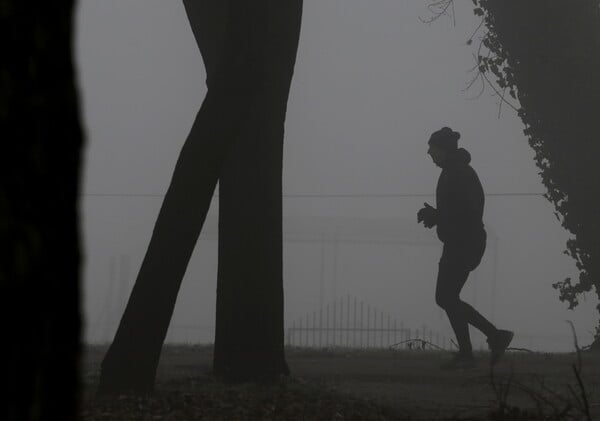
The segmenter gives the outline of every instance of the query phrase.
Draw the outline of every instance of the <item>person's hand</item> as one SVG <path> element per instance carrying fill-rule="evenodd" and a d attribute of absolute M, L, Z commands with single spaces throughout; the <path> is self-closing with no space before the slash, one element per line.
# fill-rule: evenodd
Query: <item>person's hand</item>
<path fill-rule="evenodd" d="M 418 223 L 424 222 L 423 223 L 426 228 L 431 228 L 436 225 L 436 209 L 431 206 L 427 203 L 424 203 L 424 207 L 419 210 L 417 214 Z"/>

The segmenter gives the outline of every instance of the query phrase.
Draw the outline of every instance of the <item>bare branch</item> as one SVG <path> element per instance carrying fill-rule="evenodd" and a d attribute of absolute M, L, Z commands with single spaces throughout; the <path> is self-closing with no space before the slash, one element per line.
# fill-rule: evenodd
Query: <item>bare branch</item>
<path fill-rule="evenodd" d="M 578 340 L 573 322 L 569 320 L 565 321 L 570 325 L 573 337 L 574 342 L 574 346 L 576 350 L 577 356 L 577 367 L 578 371 L 581 371 L 582 367 L 581 349 L 580 348 L 578 344 Z"/>
<path fill-rule="evenodd" d="M 502 107 L 504 101 L 501 101 L 498 108 L 498 117 L 496 118 L 500 119 L 501 115 Z M 506 97 L 505 96 L 506 91 L 507 87 L 505 86 L 502 92 L 502 98 Z"/>
<path fill-rule="evenodd" d="M 434 15 L 428 19 L 418 18 L 422 23 L 431 24 L 443 16 L 452 16 L 454 26 L 456 26 L 456 21 L 454 7 L 454 0 L 440 0 L 435 2 L 428 5 L 428 10 Z M 451 14 L 447 12 L 452 6 Z"/>
<path fill-rule="evenodd" d="M 410 339 L 406 340 L 390 345 L 390 349 L 392 349 L 403 344 L 420 344 L 422 348 L 423 350 L 425 346 L 425 345 L 429 345 L 430 347 L 444 351 L 446 351 L 445 349 L 437 345 L 425 340 L 416 338 L 414 339 Z"/>
<path fill-rule="evenodd" d="M 482 18 L 481 22 L 480 23 L 468 39 L 467 41 L 467 45 L 469 45 L 471 44 L 473 39 L 477 33 L 481 28 L 485 22 L 485 18 Z"/>
<path fill-rule="evenodd" d="M 535 351 L 525 348 L 509 347 L 511 348 L 507 348 L 506 351 L 520 351 L 530 353 L 536 353 Z"/>
<path fill-rule="evenodd" d="M 506 104 L 516 112 L 518 112 L 519 111 L 517 107 L 512 104 L 512 103 L 505 99 L 504 95 L 500 93 L 493 83 L 491 82 L 484 72 L 481 73 L 483 77 L 488 84 L 500 98 L 502 102 L 506 103 Z"/>
<path fill-rule="evenodd" d="M 591 416 L 589 403 L 587 398 L 587 394 L 583 383 L 580 375 L 580 371 L 577 368 L 575 364 L 573 364 L 572 367 L 574 372 L 577 379 L 581 394 L 581 397 L 583 401 L 583 406 L 584 412 L 588 421 L 592 420 Z"/>

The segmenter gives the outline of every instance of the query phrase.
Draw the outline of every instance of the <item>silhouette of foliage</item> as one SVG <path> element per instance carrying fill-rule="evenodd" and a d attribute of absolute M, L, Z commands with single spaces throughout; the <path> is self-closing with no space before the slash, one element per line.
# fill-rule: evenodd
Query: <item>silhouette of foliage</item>
<path fill-rule="evenodd" d="M 517 99 L 520 105 L 515 108 L 526 127 L 524 131 L 535 154 L 535 161 L 547 191 L 545 197 L 555 206 L 555 214 L 565 229 L 573 235 L 567 242 L 565 253 L 574 259 L 579 273 L 579 280 L 566 279 L 552 284 L 559 292 L 561 301 L 567 302 L 570 309 L 576 307 L 582 295 L 594 289 L 600 296 L 600 190 L 597 161 L 600 151 L 597 123 L 600 104 L 600 0 L 521 1 L 517 0 L 496 1 L 488 0 L 473 0 L 475 15 L 482 17 L 486 30 L 484 34 L 474 34 L 480 41 L 476 57 L 478 73 L 493 85 L 504 103 L 513 104 Z M 600 334 L 599 326 L 596 331 L 596 339 Z"/>

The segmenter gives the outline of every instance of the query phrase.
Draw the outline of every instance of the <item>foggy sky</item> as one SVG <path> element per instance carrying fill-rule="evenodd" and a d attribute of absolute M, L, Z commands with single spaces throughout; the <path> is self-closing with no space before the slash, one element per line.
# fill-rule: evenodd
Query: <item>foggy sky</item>
<path fill-rule="evenodd" d="M 552 207 L 543 197 L 499 194 L 545 193 L 517 114 L 504 104 L 499 115 L 499 100 L 488 87 L 478 99 L 479 83 L 468 92 L 463 91 L 472 78 L 475 48 L 465 43 L 479 23 L 468 1 L 456 2 L 456 26 L 446 17 L 428 26 L 418 19 L 428 17 L 427 1 L 389 0 L 306 0 L 297 62 L 288 109 L 284 155 L 284 251 L 286 325 L 338 297 L 355 296 L 416 328 L 426 325 L 450 336 L 450 326 L 433 299 L 440 247 L 433 233 L 416 224 L 416 212 L 424 201 L 432 202 L 439 171 L 426 155 L 428 136 L 446 124 L 463 135 L 458 144 L 471 151 L 474 166 L 487 193 L 484 221 L 491 237 L 482 265 L 467 283 L 462 296 L 500 326 L 516 330 L 515 345 L 547 350 L 570 350 L 568 319 L 574 321 L 583 344 L 589 342 L 598 317 L 592 297 L 575 311 L 568 311 L 550 284 L 577 274 L 573 261 L 562 253 L 568 236 L 554 216 Z M 81 0 L 77 17 L 77 53 L 84 120 L 87 136 L 81 210 L 85 250 L 84 295 L 87 339 L 94 342 L 111 340 L 146 247 L 178 154 L 205 93 L 203 65 L 181 2 L 152 0 Z M 216 287 L 216 199 L 183 283 L 171 326 L 194 326 L 188 338 L 212 342 Z M 171 329 L 170 340 L 186 340 L 183 330 Z M 364 240 L 384 238 L 387 244 L 366 244 Z M 430 242 L 426 245 L 410 245 L 415 238 Z M 362 226 L 359 234 L 348 231 L 348 226 Z M 294 241 L 301 233 L 311 241 Z M 340 238 L 336 249 L 332 232 Z"/>

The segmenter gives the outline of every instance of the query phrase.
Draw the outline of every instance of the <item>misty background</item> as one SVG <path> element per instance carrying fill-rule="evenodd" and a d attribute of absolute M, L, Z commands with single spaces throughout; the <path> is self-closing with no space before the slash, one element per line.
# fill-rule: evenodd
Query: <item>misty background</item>
<path fill-rule="evenodd" d="M 286 328 L 336 300 L 354 298 L 417 330 L 424 326 L 449 337 L 453 336 L 446 316 L 435 304 L 434 291 L 441 246 L 434 232 L 416 224 L 416 213 L 425 201 L 432 203 L 439 170 L 426 154 L 428 135 L 446 125 L 463 134 L 458 144 L 468 150 L 487 194 L 484 220 L 488 234 L 488 247 L 481 266 L 472 274 L 461 296 L 500 327 L 515 330 L 514 346 L 546 351 L 567 351 L 573 348 L 567 319 L 574 321 L 580 342 L 590 343 L 597 320 L 597 299 L 590 295 L 573 311 L 569 311 L 550 284 L 578 274 L 572 259 L 562 253 L 569 233 L 562 229 L 550 203 L 540 195 L 545 192 L 519 117 L 487 88 L 480 97 L 480 83 L 465 91 L 474 74 L 476 37 L 472 46 L 466 43 L 481 22 L 472 12 L 471 1 L 456 1 L 456 23 L 445 17 L 430 25 L 419 20 L 429 18 L 428 0 L 305 0 L 302 32 L 288 109 L 284 154 L 284 275 Z M 91 343 L 111 342 L 148 244 L 156 218 L 178 155 L 206 91 L 202 60 L 180 1 L 140 0 L 81 0 L 78 4 L 76 49 L 83 117 L 87 136 L 81 210 L 84 256 L 83 277 L 84 339 Z M 166 342 L 213 343 L 216 293 L 218 197 L 215 197 L 180 291 Z M 474 346 L 477 350 L 485 340 L 472 329 Z"/>

